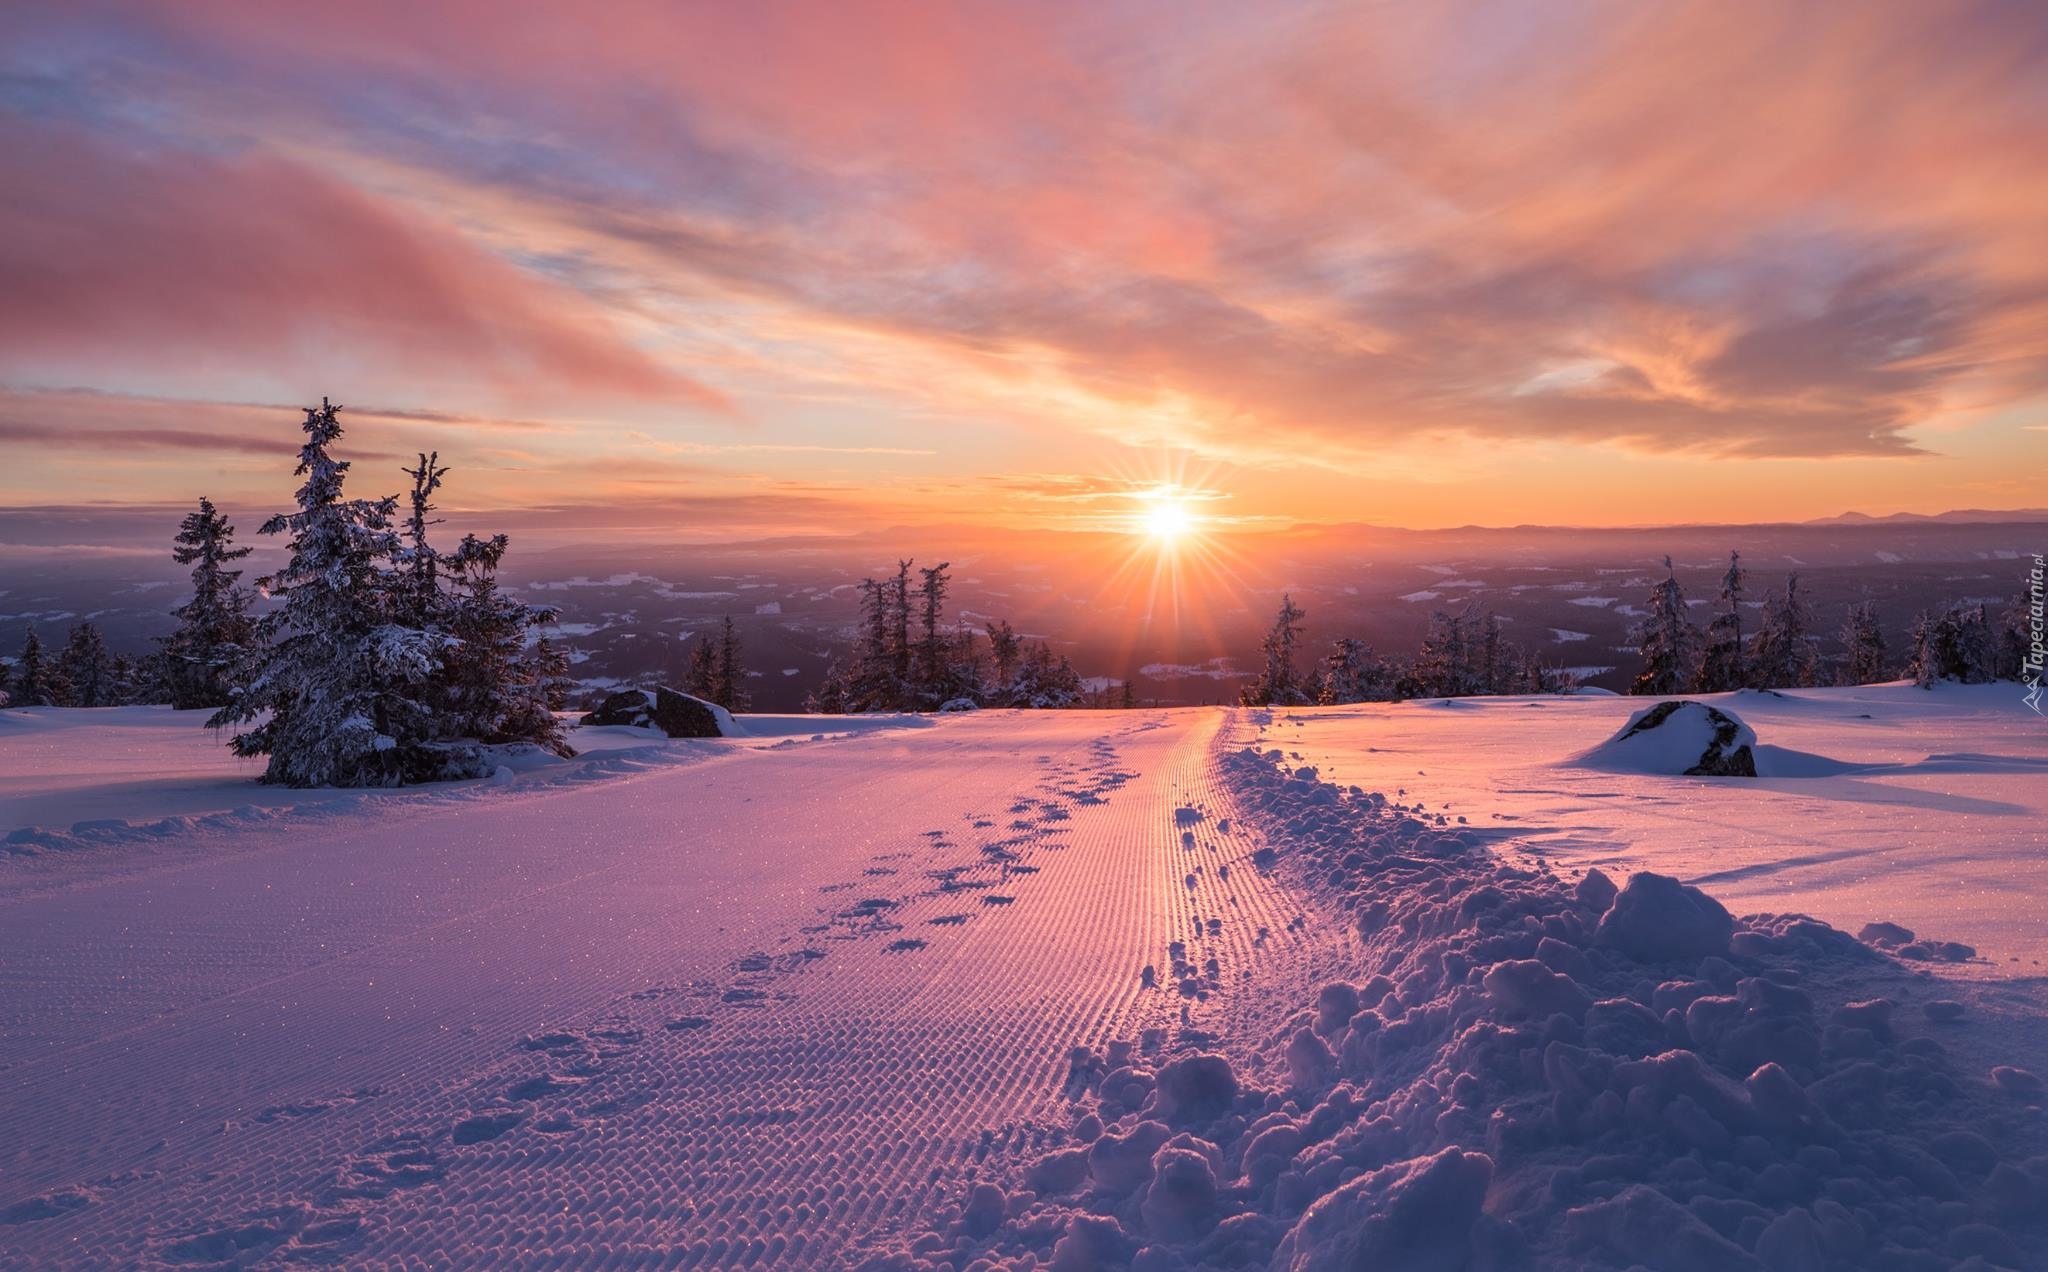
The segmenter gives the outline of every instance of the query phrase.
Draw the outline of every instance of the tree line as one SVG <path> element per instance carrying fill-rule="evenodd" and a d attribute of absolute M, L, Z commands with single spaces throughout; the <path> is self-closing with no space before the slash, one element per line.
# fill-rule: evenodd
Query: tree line
<path fill-rule="evenodd" d="M 1765 595 L 1755 628 L 1745 633 L 1744 616 L 1749 579 L 1738 552 L 1732 551 L 1704 630 L 1691 621 L 1689 604 L 1666 556 L 1666 577 L 1653 586 L 1647 614 L 1630 633 L 1643 663 L 1629 692 L 1649 695 L 1866 684 L 1904 677 L 1925 688 L 1942 679 L 1974 684 L 2020 677 L 2030 641 L 2025 592 L 1995 618 L 1983 602 L 1954 602 L 1917 614 L 1909 630 L 1903 664 L 1890 653 L 1871 601 L 1847 605 L 1836 635 L 1843 652 L 1831 663 L 1821 655 L 1815 610 L 1800 589 L 1798 573 L 1789 573 L 1783 591 Z"/>
<path fill-rule="evenodd" d="M 945 617 L 945 599 L 951 581 L 949 561 L 914 570 L 914 560 L 900 560 L 893 578 L 863 578 L 857 632 L 851 651 L 829 664 L 823 682 L 806 700 L 806 710 L 833 715 L 880 711 L 931 711 L 972 707 L 1063 708 L 1078 705 L 1084 696 L 1083 682 L 1067 657 L 1017 632 L 1008 621 L 992 621 L 979 633 L 965 623 L 948 623 Z"/>
<path fill-rule="evenodd" d="M 2026 591 L 1994 617 L 1983 602 L 1956 602 L 1918 613 L 1909 630 L 1903 661 L 1893 658 L 1871 601 L 1849 604 L 1836 635 L 1843 652 L 1831 662 L 1822 656 L 1815 610 L 1792 572 L 1781 591 L 1764 595 L 1754 626 L 1747 623 L 1749 572 L 1732 551 L 1708 623 L 1698 626 L 1668 556 L 1665 577 L 1652 587 L 1646 615 L 1629 631 L 1643 664 L 1628 690 L 1633 694 L 1656 695 L 1866 684 L 1907 677 L 1925 688 L 1942 679 L 1974 684 L 2021 677 L 2031 640 Z M 1301 705 L 1565 691 L 1577 685 L 1569 670 L 1546 664 L 1503 635 L 1499 618 L 1476 600 L 1456 611 L 1436 610 L 1418 650 L 1406 658 L 1381 656 L 1362 640 L 1340 637 L 1323 655 L 1305 664 L 1304 610 L 1286 595 L 1260 650 L 1260 670 L 1239 697 L 1242 705 Z"/>
<path fill-rule="evenodd" d="M 1576 683 L 1566 670 L 1546 665 L 1504 635 L 1498 615 L 1474 601 L 1457 610 L 1435 610 L 1419 648 L 1408 658 L 1382 656 L 1361 639 L 1341 637 L 1318 659 L 1302 668 L 1305 611 L 1285 595 L 1274 623 L 1261 645 L 1261 670 L 1239 697 L 1246 706 L 1285 706 L 1486 695 L 1558 692 Z"/>

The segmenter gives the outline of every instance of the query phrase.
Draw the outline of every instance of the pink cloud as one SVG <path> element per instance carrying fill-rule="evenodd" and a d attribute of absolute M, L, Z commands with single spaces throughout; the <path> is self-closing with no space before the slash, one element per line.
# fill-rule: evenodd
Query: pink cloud
<path fill-rule="evenodd" d="M 0 212 L 0 367 L 34 375 L 50 364 L 182 371 L 202 367 L 319 377 L 329 368 L 375 366 L 379 373 L 544 399 L 591 395 L 721 407 L 719 395 L 632 346 L 601 307 L 569 288 L 521 271 L 425 218 L 297 162 L 253 151 L 229 155 L 126 148 L 80 130 L 0 115 L 0 169 L 36 176 L 14 184 Z"/>

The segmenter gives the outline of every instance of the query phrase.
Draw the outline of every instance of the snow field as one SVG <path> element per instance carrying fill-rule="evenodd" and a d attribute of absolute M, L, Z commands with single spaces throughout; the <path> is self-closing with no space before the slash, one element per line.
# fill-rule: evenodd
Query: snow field
<path fill-rule="evenodd" d="M 2024 708 L 2015 685 L 1943 685 L 1931 692 L 1896 684 L 1854 688 L 1689 696 L 1731 712 L 1757 734 L 1755 779 L 1674 777 L 1625 771 L 1585 753 L 1614 736 L 1646 700 L 1603 696 L 1481 699 L 1365 705 L 1285 712 L 1276 719 L 1275 740 L 1331 780 L 1418 802 L 1501 839 L 1503 850 L 1565 870 L 1657 871 L 1707 888 L 1733 910 L 1801 910 L 1853 933 L 1872 921 L 1895 921 L 1922 936 L 1974 946 L 1980 957 L 1954 969 L 1969 976 L 2039 975 L 2048 960 L 2048 853 L 2048 725 Z"/>
<path fill-rule="evenodd" d="M 1070 1050 L 1146 1034 L 1201 1036 L 1229 1028 L 1235 989 L 1315 939 L 1282 888 L 1255 870 L 1214 768 L 1219 713 L 1056 714 L 950 719 L 938 728 L 812 744 L 678 746 L 692 759 L 575 782 L 474 789 L 460 798 L 354 805 L 345 817 L 301 810 L 243 827 L 191 822 L 160 852 L 84 842 L 3 863 L 36 882 L 0 893 L 0 1017 L 4 1020 L 0 1249 L 44 1266 L 318 1261 L 382 1267 L 457 1258 L 487 1265 L 844 1266 L 856 1248 L 917 1224 L 933 1203 L 1062 1135 Z M 1169 976 L 1178 940 L 1189 975 Z"/>
<path fill-rule="evenodd" d="M 1304 998 L 1292 1022 L 1262 1042 L 1265 1077 L 1193 1048 L 1143 1060 L 1074 1107 L 1073 1142 L 942 1227 L 872 1267 L 1056 1266 L 1518 1269 L 1931 1269 L 2041 1266 L 2048 1171 L 2040 1078 L 2012 1061 L 1986 1066 L 1971 1007 L 1945 996 L 1951 986 L 1827 925 L 1795 915 L 1734 918 L 1710 898 L 1669 878 L 1638 874 L 1621 889 L 1595 870 L 1578 880 L 1497 860 L 1484 833 L 1414 803 L 1327 782 L 1287 751 L 1292 723 L 1254 712 L 1257 735 L 1224 763 L 1284 872 L 1351 914 L 1366 950 L 1351 977 Z"/>

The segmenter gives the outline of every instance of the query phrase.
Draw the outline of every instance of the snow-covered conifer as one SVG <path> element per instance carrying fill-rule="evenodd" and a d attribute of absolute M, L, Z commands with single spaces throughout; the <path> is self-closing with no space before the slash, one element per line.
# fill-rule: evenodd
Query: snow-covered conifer
<path fill-rule="evenodd" d="M 709 632 L 693 636 L 682 684 L 683 692 L 706 701 L 715 701 L 719 693 L 718 682 L 718 650 Z"/>
<path fill-rule="evenodd" d="M 1908 656 L 1904 674 L 1918 687 L 1930 690 L 1935 680 L 1939 678 L 1934 650 L 1934 620 L 1930 613 L 1923 609 L 1915 614 L 1908 631 Z"/>
<path fill-rule="evenodd" d="M 449 603 L 441 588 L 443 558 L 428 540 L 428 528 L 439 523 L 432 500 L 450 470 L 438 464 L 438 453 L 419 453 L 416 467 L 402 469 L 412 480 L 403 540 L 395 554 L 397 613 L 400 620 L 429 633 L 443 629 L 449 621 Z M 489 566 L 495 571 L 495 560 Z"/>
<path fill-rule="evenodd" d="M 1845 648 L 1838 676 L 1839 684 L 1852 686 L 1880 682 L 1889 676 L 1890 666 L 1883 636 L 1873 603 L 1866 601 L 1853 604 L 1848 607 L 1839 637 Z"/>
<path fill-rule="evenodd" d="M 400 580 L 409 604 L 427 604 L 431 621 L 445 623 L 448 640 L 437 685 L 437 736 L 446 739 L 473 739 L 488 743 L 528 742 L 560 755 L 571 755 L 561 724 L 552 713 L 561 695 L 559 655 L 551 648 L 527 648 L 528 633 L 557 617 L 553 608 L 529 605 L 506 593 L 496 578 L 509 542 L 503 534 L 486 539 L 470 534 L 448 555 L 435 554 L 433 596 L 414 591 L 409 572 Z M 445 579 L 452 592 L 442 596 L 440 580 Z M 412 542 L 430 553 L 421 536 Z"/>
<path fill-rule="evenodd" d="M 1716 611 L 1707 628 L 1705 645 L 1695 687 L 1699 692 L 1726 692 L 1746 687 L 1749 683 L 1749 667 L 1742 627 L 1742 594 L 1747 572 L 1741 566 L 1739 552 L 1731 551 L 1728 568 L 1722 577 Z"/>
<path fill-rule="evenodd" d="M 1952 604 L 1938 614 L 1920 613 L 1913 624 L 1907 675 L 1923 688 L 1930 688 L 1936 680 L 1949 680 L 1967 684 L 1984 683 L 1993 679 L 1994 648 L 1989 620 L 1983 604 Z"/>
<path fill-rule="evenodd" d="M 97 624 L 88 621 L 70 628 L 67 644 L 60 657 L 59 668 L 68 690 L 62 705 L 92 708 L 118 705 L 121 700 L 112 660 Z"/>
<path fill-rule="evenodd" d="M 1783 595 L 1767 598 L 1761 622 L 1750 646 L 1749 663 L 1756 685 L 1762 688 L 1785 688 L 1808 687 L 1817 683 L 1820 661 L 1817 643 L 1811 633 L 1814 625 L 1811 608 L 1799 591 L 1797 572 L 1790 575 Z"/>
<path fill-rule="evenodd" d="M 957 686 L 951 673 L 950 642 L 942 628 L 944 600 L 949 583 L 950 562 L 942 562 L 936 566 L 919 569 L 920 581 L 917 591 L 917 637 L 914 653 L 913 675 L 919 706 L 931 710 L 954 697 Z"/>
<path fill-rule="evenodd" d="M 1346 637 L 1338 640 L 1323 661 L 1322 667 L 1320 701 L 1326 704 L 1339 704 L 1383 700 L 1392 696 L 1393 670 L 1364 641 Z"/>
<path fill-rule="evenodd" d="M 397 499 L 345 499 L 342 489 L 349 466 L 330 452 L 342 432 L 337 407 L 324 399 L 320 408 L 307 408 L 297 474 L 305 480 L 296 495 L 298 510 L 271 518 L 261 532 L 291 535 L 290 560 L 264 583 L 279 605 L 258 624 L 264 647 L 233 700 L 212 718 L 217 726 L 248 725 L 231 740 L 237 754 L 269 756 L 263 781 L 297 787 L 393 785 L 413 777 L 440 776 L 440 758 L 426 745 L 436 731 L 428 699 L 445 651 L 441 640 L 396 620 L 394 562 L 400 541 L 393 524 Z"/>
<path fill-rule="evenodd" d="M 714 659 L 713 687 L 716 695 L 712 700 L 729 711 L 744 712 L 750 705 L 750 694 L 745 684 L 746 672 L 742 656 L 742 644 L 732 617 L 726 615 L 721 626 Z"/>
<path fill-rule="evenodd" d="M 1290 595 L 1284 595 L 1273 626 L 1262 643 L 1264 662 L 1260 675 L 1240 696 L 1244 706 L 1277 706 L 1304 705 L 1312 700 L 1304 680 L 1295 665 L 1295 654 L 1301 639 L 1305 612 L 1293 602 Z"/>
<path fill-rule="evenodd" d="M 1996 678 L 2004 680 L 2024 680 L 2027 676 L 2027 662 L 2033 643 L 2032 577 L 2024 575 L 2020 590 L 2000 613 L 1993 638 L 1992 671 Z"/>
<path fill-rule="evenodd" d="M 68 698 L 68 687 L 56 659 L 46 652 L 36 629 L 31 627 L 28 631 L 20 654 L 14 664 L 10 691 L 10 704 L 17 707 L 50 706 L 62 705 Z"/>
<path fill-rule="evenodd" d="M 196 510 L 186 515 L 174 540 L 173 557 L 180 564 L 192 566 L 192 599 L 172 613 L 180 625 L 163 641 L 154 668 L 164 696 L 178 709 L 218 708 L 229 703 L 231 669 L 249 653 L 255 634 L 251 594 L 239 584 L 242 571 L 226 567 L 250 554 L 252 548 L 234 546 L 235 527 L 203 496 Z"/>
<path fill-rule="evenodd" d="M 1641 695 L 1670 695 L 1687 691 L 1698 664 L 1700 634 L 1687 615 L 1683 593 L 1668 556 L 1663 559 L 1668 576 L 1653 587 L 1648 612 L 1630 633 L 1644 663 L 1629 692 Z"/>
<path fill-rule="evenodd" d="M 1474 692 L 1473 659 L 1473 613 L 1469 607 L 1456 613 L 1439 610 L 1432 613 L 1429 626 L 1415 658 L 1412 675 L 1419 696 L 1432 697 L 1462 696 Z"/>
<path fill-rule="evenodd" d="M 1008 705 L 1036 709 L 1060 709 L 1078 705 L 1085 692 L 1085 686 L 1066 656 L 1057 654 L 1043 641 L 1025 645 L 1021 654 L 1017 676 Z"/>
<path fill-rule="evenodd" d="M 911 630 L 912 592 L 910 577 L 913 560 L 899 560 L 897 574 L 889 585 L 888 650 L 894 685 L 892 709 L 905 709 L 913 681 Z"/>
<path fill-rule="evenodd" d="M 989 644 L 993 678 L 989 698 L 991 705 L 1004 706 L 1012 705 L 1012 697 L 1021 658 L 1021 639 L 1008 621 L 999 620 L 989 624 L 986 629 Z"/>

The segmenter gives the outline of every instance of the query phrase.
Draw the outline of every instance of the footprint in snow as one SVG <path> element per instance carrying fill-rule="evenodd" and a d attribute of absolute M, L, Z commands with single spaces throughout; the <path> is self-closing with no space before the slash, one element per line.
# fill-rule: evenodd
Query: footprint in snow
<path fill-rule="evenodd" d="M 516 1127 L 524 1118 L 523 1114 L 509 1111 L 478 1114 L 457 1122 L 452 1129 L 451 1138 L 456 1145 L 467 1145 L 485 1142 L 498 1138 Z"/>

